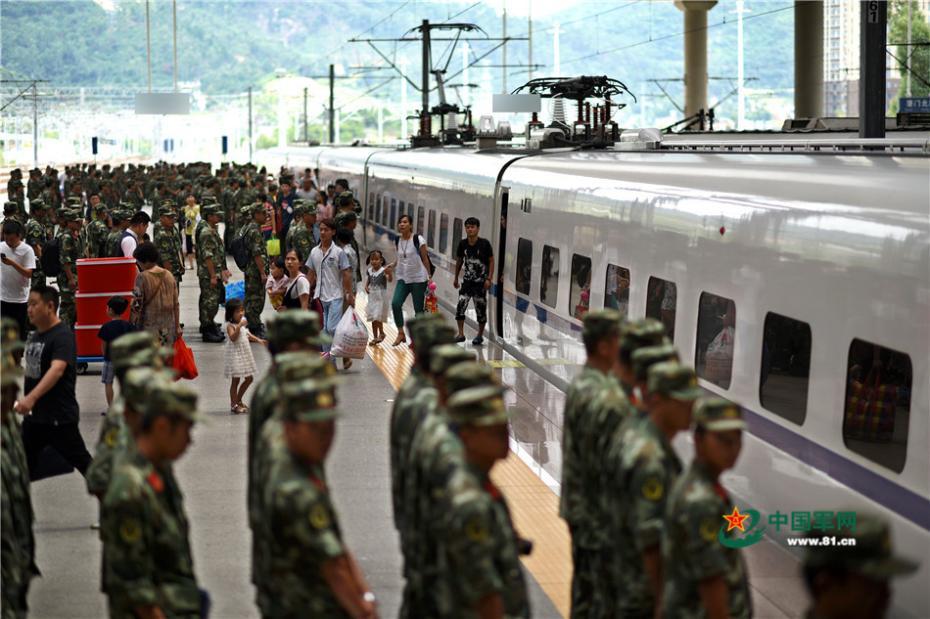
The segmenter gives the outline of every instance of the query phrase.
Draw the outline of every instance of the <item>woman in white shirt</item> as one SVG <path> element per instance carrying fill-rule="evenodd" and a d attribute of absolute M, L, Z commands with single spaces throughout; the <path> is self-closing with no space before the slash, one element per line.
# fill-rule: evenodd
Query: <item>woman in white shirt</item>
<path fill-rule="evenodd" d="M 285 267 L 288 277 L 288 282 L 282 303 L 278 310 L 283 311 L 290 309 L 300 309 L 307 310 L 309 306 L 311 288 L 308 280 L 304 274 L 300 271 L 300 263 L 296 250 L 290 250 L 285 257 Z"/>
<path fill-rule="evenodd" d="M 424 300 L 428 282 L 430 278 L 428 249 L 425 239 L 420 235 L 414 237 L 411 217 L 405 214 L 400 217 L 397 224 L 400 235 L 396 245 L 396 260 L 387 267 L 397 280 L 392 301 L 392 308 L 394 320 L 398 332 L 392 346 L 396 346 L 406 341 L 404 327 L 403 305 L 408 295 L 412 295 L 413 307 L 416 315 L 424 311 Z"/>

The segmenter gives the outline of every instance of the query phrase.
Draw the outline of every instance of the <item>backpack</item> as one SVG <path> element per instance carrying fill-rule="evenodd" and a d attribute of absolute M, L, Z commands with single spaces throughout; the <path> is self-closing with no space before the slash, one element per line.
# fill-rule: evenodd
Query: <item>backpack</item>
<path fill-rule="evenodd" d="M 244 271 L 248 266 L 250 259 L 250 254 L 244 235 L 237 235 L 232 241 L 230 245 L 230 251 L 236 264 L 239 269 Z"/>
<path fill-rule="evenodd" d="M 412 236 L 416 253 L 419 255 L 420 243 L 420 235 L 414 233 Z M 430 278 L 432 278 L 435 272 L 436 268 L 429 256 L 427 258 L 429 264 L 428 269 Z M 399 236 L 394 239 L 395 251 L 399 250 L 398 249 L 400 237 Z"/>
<path fill-rule="evenodd" d="M 47 277 L 56 277 L 61 273 L 60 256 L 60 239 L 56 236 L 46 242 L 42 248 L 42 255 L 40 259 L 43 273 Z"/>

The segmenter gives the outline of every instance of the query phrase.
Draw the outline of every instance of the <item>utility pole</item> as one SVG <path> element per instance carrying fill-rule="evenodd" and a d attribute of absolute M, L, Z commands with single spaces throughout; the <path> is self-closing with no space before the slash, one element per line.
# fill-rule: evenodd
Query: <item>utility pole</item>
<path fill-rule="evenodd" d="M 502 51 L 502 63 L 501 68 L 502 72 L 501 76 L 502 84 L 502 94 L 507 94 L 507 17 L 506 0 L 505 0 L 503 5 L 502 20 L 502 36 L 503 40 Z"/>
<path fill-rule="evenodd" d="M 877 0 L 865 0 L 860 2 L 860 72 L 859 95 L 859 138 L 885 138 L 886 54 L 887 3 Z"/>
<path fill-rule="evenodd" d="M 911 11 L 911 0 L 906 0 L 907 8 L 906 39 L 907 46 L 905 55 L 906 61 L 905 65 L 910 68 L 911 64 L 911 44 L 912 40 Z M 912 76 L 907 71 L 902 74 L 902 78 L 907 79 L 906 90 L 906 96 L 911 98 L 912 94 L 911 83 L 912 85 Z"/>
<path fill-rule="evenodd" d="M 329 67 L 329 144 L 335 143 L 335 119 L 334 96 L 335 69 L 334 64 L 330 64 Z"/>
<path fill-rule="evenodd" d="M 737 46 L 738 57 L 737 76 L 737 89 L 738 87 L 737 102 L 738 109 L 737 116 L 737 130 L 743 130 L 745 121 L 745 103 L 744 80 L 744 30 L 743 26 L 744 0 L 737 0 L 736 6 L 737 18 L 737 35 L 738 39 Z"/>
<path fill-rule="evenodd" d="M 174 91 L 177 92 L 178 88 L 178 73 L 177 50 L 177 23 L 176 19 L 177 9 L 177 0 L 172 0 L 172 16 L 173 38 L 173 81 Z"/>
<path fill-rule="evenodd" d="M 532 0 L 528 0 L 528 13 L 527 17 L 528 23 L 528 76 L 531 81 L 533 78 L 533 31 L 532 8 Z"/>
<path fill-rule="evenodd" d="M 428 139 L 431 135 L 431 117 L 429 111 L 429 78 L 431 66 L 430 35 L 430 29 L 429 20 L 424 19 L 422 22 L 422 62 L 421 85 L 421 103 L 420 126 L 418 136 Z"/>
<path fill-rule="evenodd" d="M 252 111 L 252 87 L 249 85 L 248 92 L 248 142 L 249 162 L 252 162 L 253 148 L 253 134 Z"/>
<path fill-rule="evenodd" d="M 306 86 L 303 90 L 303 142 L 309 142 L 308 133 L 308 89 Z"/>
<path fill-rule="evenodd" d="M 151 50 L 150 16 L 150 4 L 149 0 L 146 0 L 145 7 L 146 37 L 147 72 L 148 91 L 151 92 L 152 88 Z"/>
<path fill-rule="evenodd" d="M 400 79 L 401 87 L 401 139 L 406 141 L 409 137 L 408 130 L 408 121 L 407 117 L 408 113 L 408 104 L 407 79 Z M 407 64 L 406 58 L 403 58 L 400 64 L 401 72 L 406 74 Z"/>
<path fill-rule="evenodd" d="M 34 81 L 32 85 L 33 97 L 33 152 L 34 168 L 38 168 L 38 129 L 37 104 L 38 98 L 37 87 L 37 83 Z"/>

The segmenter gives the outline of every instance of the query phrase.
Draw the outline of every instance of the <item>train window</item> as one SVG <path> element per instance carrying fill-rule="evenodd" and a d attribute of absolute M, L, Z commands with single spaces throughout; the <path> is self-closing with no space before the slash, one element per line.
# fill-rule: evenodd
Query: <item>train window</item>
<path fill-rule="evenodd" d="M 518 293 L 529 295 L 531 285 L 530 281 L 531 275 L 533 248 L 532 241 L 526 239 L 520 238 L 518 242 L 515 281 L 515 286 Z M 456 227 L 458 236 L 461 238 L 462 230 L 461 220 L 455 220 L 459 223 Z M 458 243 L 454 244 L 457 248 Z"/>
<path fill-rule="evenodd" d="M 366 215 L 367 219 L 371 220 L 372 218 L 373 210 L 375 202 L 375 195 L 373 192 L 369 194 L 367 207 L 366 211 Z"/>
<path fill-rule="evenodd" d="M 405 204 L 403 200 L 399 201 L 399 206 L 397 214 L 398 219 L 405 214 Z M 396 228 L 396 224 L 395 222 L 395 226 Z"/>
<path fill-rule="evenodd" d="M 457 250 L 459 243 L 463 237 L 463 221 L 459 218 L 454 218 L 453 224 L 452 235 L 452 240 L 451 249 L 454 254 Z"/>
<path fill-rule="evenodd" d="M 629 293 L 631 278 L 629 269 L 617 266 L 612 264 L 608 264 L 606 275 L 604 307 L 619 310 L 624 316 L 628 316 L 629 297 Z"/>
<path fill-rule="evenodd" d="M 425 216 L 425 209 L 423 206 L 419 206 L 417 210 L 416 234 L 422 235 L 424 230 Z"/>
<path fill-rule="evenodd" d="M 431 248 L 435 248 L 435 236 L 436 212 L 433 208 L 429 210 L 428 218 L 427 241 L 427 245 Z"/>
<path fill-rule="evenodd" d="M 388 214 L 389 204 L 389 199 L 387 196 L 383 196 L 382 200 L 381 219 L 380 223 L 390 228 L 394 228 L 394 222 L 390 222 Z"/>
<path fill-rule="evenodd" d="M 544 244 L 542 259 L 542 267 L 540 285 L 540 300 L 547 305 L 555 307 L 557 303 L 560 266 L 560 253 L 558 249 Z"/>
<path fill-rule="evenodd" d="M 646 316 L 660 320 L 664 325 L 670 341 L 674 341 L 674 334 L 677 297 L 677 288 L 676 283 L 656 277 L 650 277 L 647 286 Z"/>
<path fill-rule="evenodd" d="M 570 287 L 569 310 L 576 319 L 581 320 L 587 312 L 590 306 L 590 290 L 592 275 L 592 264 L 590 258 L 573 253 L 571 265 L 571 276 Z"/>
<path fill-rule="evenodd" d="M 440 217 L 439 244 L 439 249 L 440 253 L 446 254 L 448 249 L 449 233 L 449 216 L 443 212 Z"/>
<path fill-rule="evenodd" d="M 703 292 L 699 300 L 695 361 L 696 375 L 727 390 L 731 383 L 734 350 L 736 315 L 735 303 L 730 299 L 709 293 Z"/>
<path fill-rule="evenodd" d="M 391 227 L 396 228 L 397 226 L 398 215 L 396 209 L 397 205 L 397 201 L 395 198 L 391 198 L 390 205 L 390 216 L 389 220 Z"/>
<path fill-rule="evenodd" d="M 407 206 L 407 213 L 411 220 L 412 222 L 414 218 L 414 204 L 410 201 Z"/>
<path fill-rule="evenodd" d="M 812 335 L 810 327 L 807 323 L 777 314 L 768 312 L 764 322 L 760 385 L 759 392 L 761 405 L 768 410 L 798 425 L 803 425 L 806 415 Z"/>
<path fill-rule="evenodd" d="M 858 339 L 853 339 L 849 350 L 843 425 L 843 438 L 847 447 L 881 466 L 900 472 L 904 468 L 907 444 L 912 380 L 912 365 L 908 355 L 885 347 Z"/>

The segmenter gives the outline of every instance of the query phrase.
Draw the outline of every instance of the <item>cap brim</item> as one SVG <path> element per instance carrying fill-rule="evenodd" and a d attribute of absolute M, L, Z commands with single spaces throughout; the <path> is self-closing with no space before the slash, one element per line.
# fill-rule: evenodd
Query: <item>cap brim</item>
<path fill-rule="evenodd" d="M 747 426 L 744 420 L 740 419 L 728 419 L 702 423 L 699 424 L 707 430 L 714 432 L 720 432 L 734 430 L 745 430 Z"/>
<path fill-rule="evenodd" d="M 311 410 L 291 415 L 285 415 L 285 419 L 301 422 L 311 422 L 324 421 L 337 418 L 340 416 L 339 408 L 332 408 Z"/>
<path fill-rule="evenodd" d="M 683 401 L 692 401 L 696 400 L 704 395 L 703 390 L 699 387 L 692 387 L 684 389 L 670 392 L 667 397 Z"/>
<path fill-rule="evenodd" d="M 861 566 L 855 569 L 855 571 L 864 575 L 882 579 L 898 576 L 904 576 L 915 572 L 919 567 L 917 563 L 902 557 L 897 557 L 893 556 L 888 558 L 877 561 L 868 562 Z"/>

